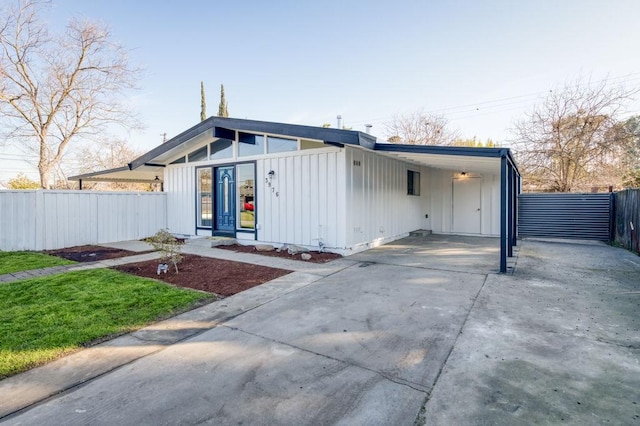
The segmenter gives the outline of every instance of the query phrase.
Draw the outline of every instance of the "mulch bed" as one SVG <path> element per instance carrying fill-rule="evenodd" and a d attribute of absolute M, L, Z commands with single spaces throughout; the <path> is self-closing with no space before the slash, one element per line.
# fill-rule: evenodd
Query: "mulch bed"
<path fill-rule="evenodd" d="M 250 253 L 273 257 L 302 261 L 301 254 L 296 254 L 290 255 L 286 250 L 279 252 L 275 250 L 271 251 L 257 251 L 255 247 L 251 245 L 247 245 L 233 244 L 234 245 L 218 246 L 214 248 L 229 250 L 236 252 Z M 310 251 L 311 259 L 307 262 L 320 263 L 324 263 L 344 257 L 338 254 L 325 252 Z"/>
<path fill-rule="evenodd" d="M 47 254 L 78 262 L 91 262 L 123 257 L 145 253 L 147 252 L 134 252 L 126 250 L 90 245 L 82 245 L 84 246 L 79 246 L 55 250 L 49 250 L 44 252 Z"/>
<path fill-rule="evenodd" d="M 122 265 L 113 268 L 119 271 L 143 277 L 158 279 L 177 286 L 190 288 L 223 296 L 229 296 L 251 288 L 287 274 L 291 271 L 225 260 L 204 257 L 195 255 L 185 254 L 182 261 L 178 265 L 179 273 L 177 273 L 171 264 L 167 273 L 157 274 L 158 260 Z"/>

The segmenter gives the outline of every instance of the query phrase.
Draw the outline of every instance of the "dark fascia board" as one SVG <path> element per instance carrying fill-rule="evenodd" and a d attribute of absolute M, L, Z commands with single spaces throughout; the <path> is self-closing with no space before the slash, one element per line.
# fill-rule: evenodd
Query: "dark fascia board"
<path fill-rule="evenodd" d="M 446 146 L 416 145 L 377 143 L 375 146 L 375 151 L 392 152 L 419 153 L 437 155 L 445 155 L 466 156 L 490 158 L 499 158 L 506 157 L 513 167 L 515 172 L 520 175 L 517 165 L 513 157 L 510 149 L 506 148 L 476 148 L 468 147 Z"/>
<path fill-rule="evenodd" d="M 89 173 L 68 177 L 67 179 L 72 181 L 83 180 L 87 180 L 97 175 L 103 175 L 103 174 L 116 172 L 127 171 L 131 169 L 127 166 L 124 166 L 116 168 L 110 169 Z"/>
<path fill-rule="evenodd" d="M 374 150 L 376 138 L 371 135 L 356 131 L 308 126 L 222 117 L 209 117 L 204 121 L 194 126 L 148 152 L 129 163 L 129 168 L 132 170 L 153 161 L 156 157 L 176 147 L 209 129 L 217 127 L 241 131 L 272 134 L 318 140 L 334 145 L 357 145 Z"/>

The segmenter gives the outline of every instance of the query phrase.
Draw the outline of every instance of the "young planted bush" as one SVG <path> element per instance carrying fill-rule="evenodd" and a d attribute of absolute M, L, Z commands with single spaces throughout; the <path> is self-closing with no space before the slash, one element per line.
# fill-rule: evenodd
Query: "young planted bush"
<path fill-rule="evenodd" d="M 174 267 L 177 274 L 178 272 L 178 264 L 183 258 L 181 252 L 184 242 L 177 239 L 166 230 L 160 230 L 146 241 L 152 245 L 156 251 L 160 251 L 162 255 L 161 259 L 166 263 L 171 263 Z"/>

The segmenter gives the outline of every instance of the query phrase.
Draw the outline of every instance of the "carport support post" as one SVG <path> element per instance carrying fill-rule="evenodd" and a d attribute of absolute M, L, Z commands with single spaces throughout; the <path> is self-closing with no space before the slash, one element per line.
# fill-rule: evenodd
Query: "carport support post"
<path fill-rule="evenodd" d="M 514 224 L 513 246 L 517 246 L 518 224 L 518 219 L 519 213 L 518 209 L 519 201 L 519 197 L 521 190 L 521 178 L 519 174 L 514 172 L 514 188 L 513 192 L 514 202 L 514 215 L 515 213 Z"/>
<path fill-rule="evenodd" d="M 508 221 L 508 257 L 512 257 L 513 255 L 514 226 L 515 211 L 514 210 L 515 205 L 514 198 L 514 190 L 515 186 L 514 183 L 514 172 L 512 164 L 508 164 L 508 204 L 509 208 Z"/>
<path fill-rule="evenodd" d="M 507 162 L 506 153 L 501 156 L 501 174 L 500 207 L 500 218 L 501 222 L 500 229 L 500 273 L 507 273 L 508 230 L 507 227 L 507 217 L 508 213 L 507 198 L 507 192 L 508 188 L 507 181 Z"/>

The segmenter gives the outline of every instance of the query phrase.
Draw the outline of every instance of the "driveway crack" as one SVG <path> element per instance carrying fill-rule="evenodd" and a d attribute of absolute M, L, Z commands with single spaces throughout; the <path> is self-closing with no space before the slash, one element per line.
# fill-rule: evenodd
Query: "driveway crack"
<path fill-rule="evenodd" d="M 480 294 L 484 288 L 490 274 L 486 274 L 483 282 L 475 296 L 471 305 L 457 333 L 454 341 L 449 350 L 432 383 L 431 390 L 435 389 L 438 381 L 441 376 L 443 371 L 446 366 L 451 355 L 457 343 L 459 338 L 463 331 Z M 426 406 L 432 396 L 432 392 L 428 392 L 423 403 L 414 423 L 415 426 L 427 424 L 425 422 Z"/>
<path fill-rule="evenodd" d="M 246 330 L 222 324 L 220 326 L 255 337 L 292 348 L 304 352 L 318 356 L 350 366 L 362 369 L 373 373 L 387 380 L 400 385 L 405 386 L 428 395 L 431 391 L 423 385 L 403 379 L 391 376 L 381 372 L 359 364 L 350 362 L 308 349 L 282 341 L 246 331 Z"/>

